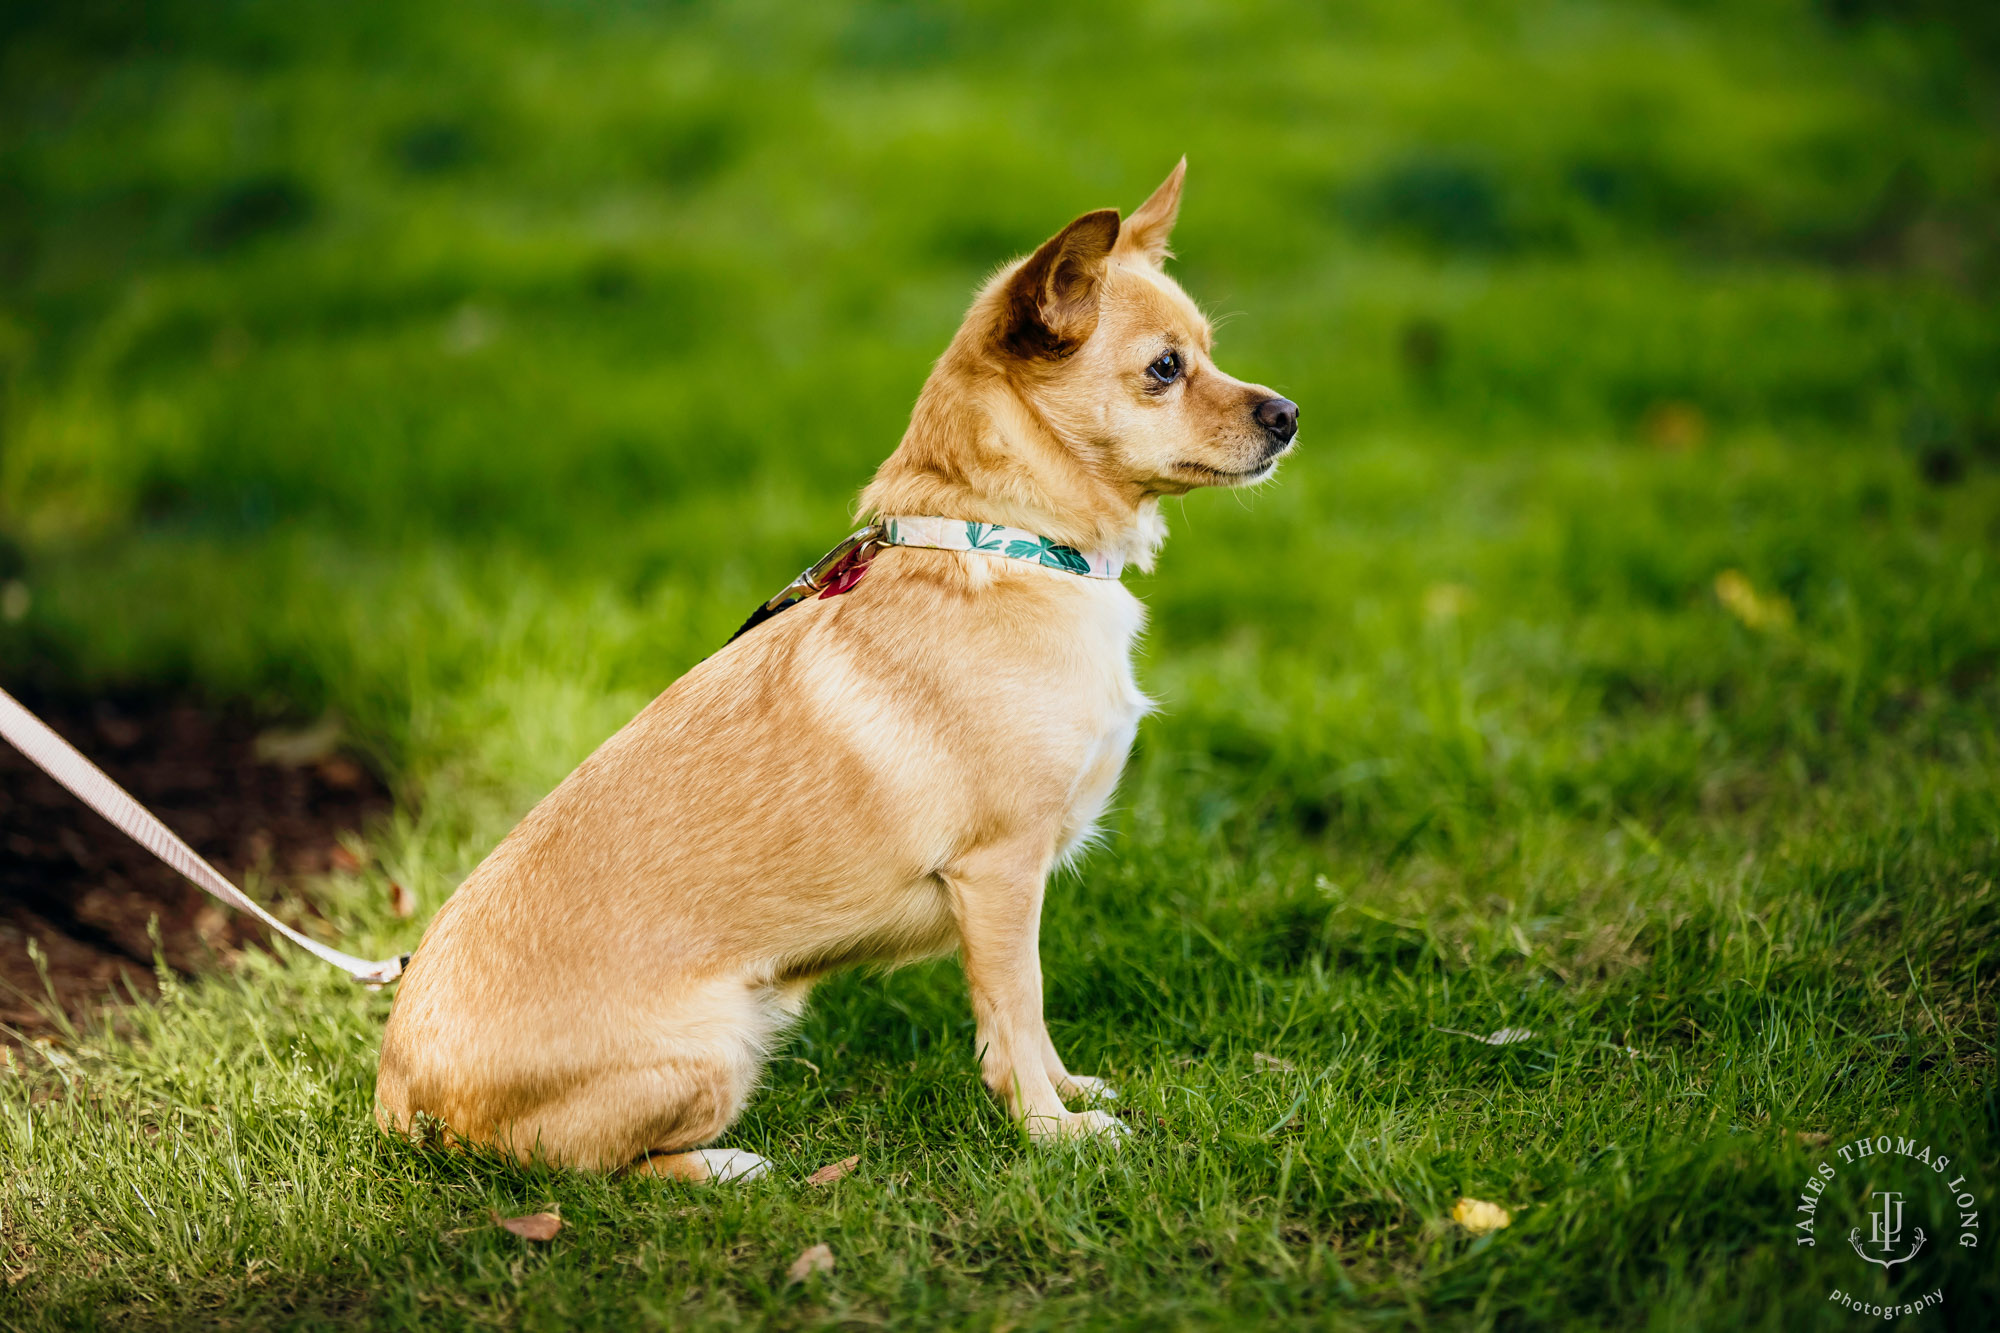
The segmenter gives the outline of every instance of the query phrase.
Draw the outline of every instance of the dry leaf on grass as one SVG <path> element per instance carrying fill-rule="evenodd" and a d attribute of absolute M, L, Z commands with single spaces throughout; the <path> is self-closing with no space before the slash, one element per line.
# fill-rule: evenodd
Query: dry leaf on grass
<path fill-rule="evenodd" d="M 1532 1030 L 1524 1028 L 1504 1028 L 1485 1035 L 1456 1029 L 1437 1027 L 1434 1030 L 1451 1035 L 1463 1036 L 1489 1045 L 1500 1046 L 1524 1042 L 1533 1038 L 1535 1034 Z"/>
<path fill-rule="evenodd" d="M 1779 593 L 1761 593 L 1740 570 L 1726 569 L 1715 576 L 1713 587 L 1718 601 L 1744 626 L 1754 631 L 1785 629 L 1793 623 L 1793 610 L 1788 600 Z"/>
<path fill-rule="evenodd" d="M 818 1185 L 829 1184 L 851 1173 L 857 1168 L 860 1158 L 857 1154 L 820 1168 L 807 1177 L 807 1184 Z"/>
<path fill-rule="evenodd" d="M 219 907 L 211 903 L 205 903 L 196 913 L 193 923 L 197 936 L 207 945 L 213 948 L 226 945 L 226 932 L 230 919 Z"/>
<path fill-rule="evenodd" d="M 1283 1072 L 1293 1072 L 1297 1069 L 1293 1062 L 1261 1052 L 1254 1052 L 1253 1057 L 1253 1066 L 1260 1070 Z"/>
<path fill-rule="evenodd" d="M 545 1242 L 551 1240 L 562 1230 L 563 1224 L 558 1216 L 552 1213 L 542 1212 L 502 1219 L 496 1212 L 489 1214 L 496 1225 L 526 1240 Z"/>
<path fill-rule="evenodd" d="M 1427 619 L 1434 622 L 1447 622 L 1460 618 L 1473 604 L 1474 598 L 1470 589 L 1461 584 L 1453 583 L 1440 583 L 1431 585 L 1425 589 L 1422 599 L 1423 610 Z"/>
<path fill-rule="evenodd" d="M 835 1261 L 831 1247 L 823 1243 L 812 1246 L 801 1252 L 788 1269 L 786 1277 L 788 1285 L 803 1282 L 810 1274 L 834 1271 Z"/>
<path fill-rule="evenodd" d="M 1452 1211 L 1452 1219 L 1474 1235 L 1484 1235 L 1509 1226 L 1512 1219 L 1508 1210 L 1496 1204 L 1462 1197 L 1457 1202 Z"/>
<path fill-rule="evenodd" d="M 395 915 L 401 919 L 408 919 L 414 915 L 416 908 L 415 896 L 410 889 L 395 881 L 390 881 L 388 885 L 392 909 Z"/>
<path fill-rule="evenodd" d="M 1699 448 L 1708 434 L 1708 425 L 1704 412 L 1695 404 L 1681 400 L 1666 400 L 1652 404 L 1640 422 L 1641 432 L 1654 447 L 1668 453 L 1684 453 Z"/>
<path fill-rule="evenodd" d="M 269 729 L 259 733 L 253 741 L 255 757 L 261 762 L 292 768 L 303 767 L 333 755 L 342 741 L 343 727 L 339 718 L 330 714 L 310 726 L 300 729 Z"/>
<path fill-rule="evenodd" d="M 315 767 L 322 780 L 339 789 L 351 790 L 361 787 L 366 779 L 366 772 L 357 762 L 343 755 L 334 755 L 319 762 Z"/>

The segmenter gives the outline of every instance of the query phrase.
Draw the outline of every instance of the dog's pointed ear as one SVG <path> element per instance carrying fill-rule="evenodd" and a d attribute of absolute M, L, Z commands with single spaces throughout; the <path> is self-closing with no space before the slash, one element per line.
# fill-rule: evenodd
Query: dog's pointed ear
<path fill-rule="evenodd" d="M 1168 242 L 1177 218 L 1187 163 L 1184 155 L 1167 178 L 1140 207 L 1124 223 L 1116 245 L 1119 252 L 1136 254 L 1157 266 L 1170 254 Z"/>
<path fill-rule="evenodd" d="M 1094 331 L 1098 321 L 1100 298 L 1109 257 L 1120 233 L 1118 211 L 1106 208 L 1080 216 L 1039 248 L 1009 279 L 1001 340 L 1014 352 L 1029 357 L 1063 357 L 1076 350 Z"/>

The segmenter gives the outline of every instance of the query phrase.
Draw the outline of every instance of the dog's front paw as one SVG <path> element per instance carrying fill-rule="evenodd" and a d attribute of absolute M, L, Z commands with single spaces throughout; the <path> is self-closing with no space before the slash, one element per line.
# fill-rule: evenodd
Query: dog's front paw
<path fill-rule="evenodd" d="M 1094 1140 L 1115 1144 L 1130 1136 L 1131 1131 L 1125 1123 L 1105 1112 L 1090 1110 L 1078 1113 L 1067 1113 L 1061 1117 L 1049 1116 L 1029 1117 L 1025 1123 L 1031 1138 L 1039 1142 L 1072 1142 Z"/>
<path fill-rule="evenodd" d="M 1094 1110 L 1078 1113 L 1079 1133 L 1085 1136 L 1102 1139 L 1109 1142 L 1117 1143 L 1131 1136 L 1132 1131 L 1125 1122 L 1106 1112 Z"/>

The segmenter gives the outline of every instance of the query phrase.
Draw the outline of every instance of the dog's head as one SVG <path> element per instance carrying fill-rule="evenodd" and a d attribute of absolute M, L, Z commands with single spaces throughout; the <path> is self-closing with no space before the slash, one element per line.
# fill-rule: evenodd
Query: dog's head
<path fill-rule="evenodd" d="M 986 285 L 922 391 L 902 442 L 860 498 L 862 514 L 929 514 L 1008 523 L 1085 550 L 1118 551 L 1147 569 L 1164 532 L 1157 501 L 1201 486 L 1242 486 L 1267 478 L 1297 437 L 1297 406 L 1267 388 L 1235 379 L 1214 364 L 1209 321 L 1162 268 L 1180 200 L 1184 161 L 1129 219 L 1107 209 L 1078 217 L 1027 258 L 1005 267 Z"/>
<path fill-rule="evenodd" d="M 1161 268 L 1178 211 L 1185 170 L 1184 159 L 1144 204 L 1124 221 L 1111 209 L 1084 214 L 996 279 L 974 311 L 984 315 L 991 356 L 1024 407 L 1100 476 L 1145 495 L 1179 494 L 1200 486 L 1239 486 L 1266 479 L 1297 438 L 1297 406 L 1268 388 L 1235 379 L 1214 363 L 1211 327 L 1196 305 Z"/>

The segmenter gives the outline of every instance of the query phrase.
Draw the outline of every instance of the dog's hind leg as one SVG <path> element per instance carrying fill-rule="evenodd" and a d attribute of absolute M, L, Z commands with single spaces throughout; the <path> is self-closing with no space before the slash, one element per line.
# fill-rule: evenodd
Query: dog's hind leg
<path fill-rule="evenodd" d="M 677 995 L 669 1015 L 627 1033 L 621 1046 L 600 1051 L 597 1064 L 564 1080 L 562 1090 L 512 1121 L 502 1137 L 518 1157 L 538 1157 L 582 1169 L 613 1170 L 630 1166 L 647 1174 L 689 1180 L 728 1179 L 753 1174 L 763 1161 L 751 1154 L 714 1149 L 692 1151 L 712 1142 L 736 1119 L 760 1076 L 769 1042 L 786 1015 L 765 988 L 721 978 Z"/>
<path fill-rule="evenodd" d="M 650 1154 L 683 1151 L 714 1140 L 735 1118 L 755 1081 L 758 1068 L 705 1051 L 679 1053 L 646 1067 L 602 1070 L 578 1078 L 558 1096 L 511 1120 L 493 1135 L 499 1146 L 521 1161 L 542 1160 L 578 1169 L 605 1171 L 620 1169 Z"/>

